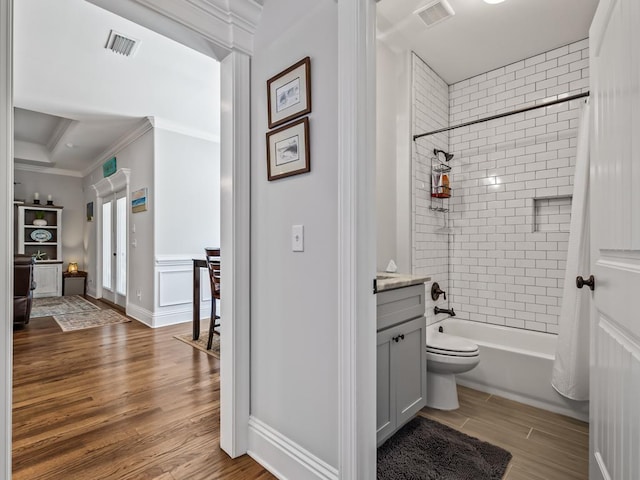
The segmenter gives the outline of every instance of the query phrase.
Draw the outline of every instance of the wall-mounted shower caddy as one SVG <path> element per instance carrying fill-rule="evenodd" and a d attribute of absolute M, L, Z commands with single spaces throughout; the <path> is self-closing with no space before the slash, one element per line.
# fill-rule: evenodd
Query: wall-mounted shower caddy
<path fill-rule="evenodd" d="M 440 154 L 443 155 L 445 162 L 449 162 L 453 158 L 453 154 L 448 153 L 442 150 L 433 149 L 434 156 L 431 157 L 431 203 L 428 209 L 438 212 L 449 212 L 448 199 L 451 197 L 452 191 L 450 184 L 449 174 L 452 168 L 447 164 L 440 160 Z"/>

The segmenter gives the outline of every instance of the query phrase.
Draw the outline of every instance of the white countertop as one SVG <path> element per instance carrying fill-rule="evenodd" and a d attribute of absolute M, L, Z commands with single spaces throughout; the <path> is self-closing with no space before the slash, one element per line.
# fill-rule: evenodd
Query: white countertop
<path fill-rule="evenodd" d="M 381 272 L 377 272 L 377 292 L 396 289 L 419 284 L 427 282 L 431 280 L 431 277 L 427 276 L 416 275 L 396 273 Z"/>

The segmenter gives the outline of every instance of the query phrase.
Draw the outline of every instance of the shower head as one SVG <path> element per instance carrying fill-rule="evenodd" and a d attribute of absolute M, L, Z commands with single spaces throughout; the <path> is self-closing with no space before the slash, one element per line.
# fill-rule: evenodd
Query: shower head
<path fill-rule="evenodd" d="M 444 156 L 445 157 L 445 161 L 450 161 L 454 156 L 454 154 L 448 153 L 443 150 L 435 149 L 434 148 L 434 153 L 436 156 L 437 157 L 439 153 L 442 153 Z"/>

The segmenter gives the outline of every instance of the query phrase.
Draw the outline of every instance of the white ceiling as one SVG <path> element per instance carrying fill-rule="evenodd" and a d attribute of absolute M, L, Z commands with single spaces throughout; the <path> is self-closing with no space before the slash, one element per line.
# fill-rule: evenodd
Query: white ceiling
<path fill-rule="evenodd" d="M 378 37 L 394 49 L 414 51 L 450 85 L 462 80 L 526 58 L 588 37 L 588 30 L 599 0 L 507 0 L 503 3 L 491 5 L 481 0 L 447 0 L 455 12 L 454 16 L 428 28 L 413 12 L 433 2 L 433 0 L 382 0 L 378 5 Z"/>
<path fill-rule="evenodd" d="M 27 163 L 71 171 L 82 172 L 100 160 L 99 156 L 148 117 L 154 117 L 181 130 L 214 139 L 219 133 L 219 62 L 82 0 L 21 0 L 15 3 L 14 22 L 14 84 L 16 163 Z M 104 48 L 111 29 L 141 41 L 132 57 L 123 57 Z"/>

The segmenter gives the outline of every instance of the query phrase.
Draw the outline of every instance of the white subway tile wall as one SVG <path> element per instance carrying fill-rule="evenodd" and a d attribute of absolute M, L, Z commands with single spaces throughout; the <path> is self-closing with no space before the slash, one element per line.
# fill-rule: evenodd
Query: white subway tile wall
<path fill-rule="evenodd" d="M 455 234 L 450 237 L 450 292 L 452 304 L 459 318 L 557 334 L 567 251 L 577 132 L 582 99 L 450 131 L 449 148 L 455 155 L 450 179 L 452 190 L 450 221 Z M 454 84 L 449 87 L 449 123 L 453 125 L 587 91 L 589 86 L 588 43 L 585 39 Z M 421 215 L 416 215 L 418 233 L 431 224 Z M 423 253 L 422 243 L 416 241 L 417 260 L 433 261 Z M 416 125 L 416 132 L 430 130 L 431 126 Z M 422 178 L 422 170 L 415 173 L 418 181 Z M 421 191 L 416 188 L 416 198 L 421 199 Z M 426 85 L 431 86 L 431 77 L 427 75 Z M 430 233 L 425 233 L 423 239 L 428 242 Z"/>
<path fill-rule="evenodd" d="M 437 321 L 433 311 L 434 304 L 447 309 L 447 301 L 441 296 L 437 302 L 431 301 L 430 292 L 432 283 L 437 281 L 443 291 L 449 292 L 449 251 L 448 234 L 436 232 L 445 226 L 445 213 L 430 210 L 431 202 L 431 160 L 434 148 L 447 151 L 449 143 L 448 133 L 441 133 L 413 141 L 412 178 L 413 217 L 412 226 L 412 266 L 414 274 L 425 274 L 431 276 L 432 282 L 426 285 L 426 309 L 427 325 Z M 414 134 L 435 130 L 449 126 L 449 87 L 440 77 L 417 56 L 412 54 L 413 86 L 413 99 L 412 126 Z M 447 317 L 440 313 L 438 320 Z"/>

